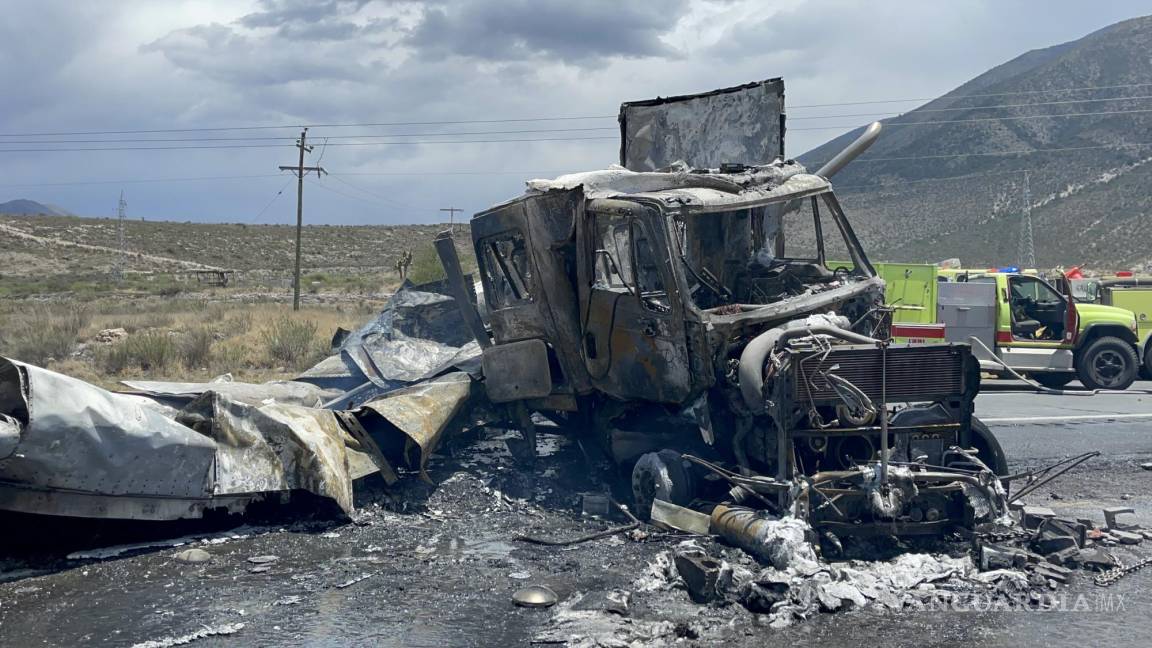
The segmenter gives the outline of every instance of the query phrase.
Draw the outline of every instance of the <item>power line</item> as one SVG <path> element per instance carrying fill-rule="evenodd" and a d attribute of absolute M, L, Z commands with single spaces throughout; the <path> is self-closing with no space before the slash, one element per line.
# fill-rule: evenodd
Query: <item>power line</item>
<path fill-rule="evenodd" d="M 337 147 L 441 144 L 472 144 L 526 142 L 585 141 L 616 140 L 615 136 L 592 136 L 588 137 L 545 137 L 448 140 L 391 140 L 343 142 L 333 142 L 325 145 Z M 294 144 L 212 144 L 214 145 L 159 146 L 34 148 L 0 148 L 0 153 L 111 151 L 154 150 L 202 150 L 280 148 L 295 146 Z M 889 126 L 915 126 L 978 123 L 1035 119 L 1048 119 L 1152 113 L 1152 109 L 1134 109 L 1130 110 L 1101 111 L 1076 113 L 1025 115 L 911 122 L 892 121 L 885 124 Z M 805 127 L 788 129 L 794 131 L 847 130 L 860 127 L 856 125 L 839 125 L 837 126 Z M 466 135 L 468 133 L 447 133 L 443 134 L 397 135 L 361 135 L 356 137 L 394 138 L 398 137 Z M 24 145 L 31 142 L 0 142 L 0 146 Z M 47 145 L 65 142 L 36 142 Z M 244 138 L 236 138 L 236 141 L 250 141 Z M 474 134 L 490 134 L 483 131 Z"/>
<path fill-rule="evenodd" d="M 1040 153 L 1062 152 L 1101 149 L 1117 149 L 1129 147 L 1137 147 L 1152 146 L 1152 142 L 1147 143 L 1126 143 L 1103 145 L 1041 149 L 1024 149 L 1012 151 L 977 153 L 966 153 L 931 155 L 911 156 L 880 158 L 858 158 L 853 162 L 875 162 L 898 161 L 929 159 L 947 159 L 961 157 L 1004 156 Z"/>
<path fill-rule="evenodd" d="M 862 105 L 872 105 L 888 103 L 901 103 L 927 101 L 933 101 L 940 99 L 980 98 L 989 97 L 1013 96 L 1096 90 L 1143 87 L 1150 87 L 1152 83 L 1134 83 L 1103 86 L 1086 86 L 1069 88 L 1028 91 L 1018 91 L 997 93 L 955 95 L 942 95 L 937 97 L 925 98 L 892 99 L 799 105 L 790 105 L 788 109 Z"/>
<path fill-rule="evenodd" d="M 1006 104 L 986 106 L 965 106 L 949 108 L 917 108 L 911 111 L 879 113 L 881 112 L 844 114 L 816 116 L 789 116 L 787 121 L 858 117 L 864 117 L 888 115 L 904 115 L 912 113 L 947 112 L 970 110 L 984 110 L 1055 105 L 1062 105 L 1113 101 L 1142 100 L 1152 99 L 1152 94 L 1147 96 L 1123 97 L 1045 102 L 1036 102 L 1020 104 Z"/>
<path fill-rule="evenodd" d="M 280 178 L 283 174 L 239 174 L 241 175 L 126 179 L 102 179 L 33 183 L 10 183 L 0 184 L 0 189 L 32 187 L 65 187 L 69 186 L 139 184 L 209 181 L 221 181 Z M 502 175 L 527 176 L 540 175 L 545 176 L 566 173 L 562 170 L 506 170 L 502 171 L 488 170 L 470 170 L 450 171 L 436 169 L 424 171 L 381 172 L 353 172 L 329 174 L 333 179 L 337 176 L 397 177 L 452 176 L 481 176 Z"/>
<path fill-rule="evenodd" d="M 27 149 L 7 148 L 0 148 L 0 153 L 72 152 L 95 151 L 154 151 L 177 150 L 208 150 L 284 148 L 296 146 L 291 144 L 236 144 L 238 145 L 172 146 L 148 147 L 107 147 L 31 148 Z M 437 140 L 354 142 L 330 143 L 332 147 L 443 144 L 473 144 L 496 143 L 611 140 L 616 141 L 618 137 L 605 136 L 601 137 L 537 138 L 488 139 L 474 140 Z M 9 144 L 20 144 L 18 141 Z"/>
<path fill-rule="evenodd" d="M 0 142 L 0 145 L 22 145 L 127 143 L 169 143 L 192 142 L 225 142 L 294 141 L 295 137 L 276 136 L 272 137 L 221 137 L 217 138 L 205 137 L 183 138 L 114 138 L 92 139 L 19 140 L 7 142 Z M 529 129 L 497 131 L 400 133 L 376 134 L 372 133 L 324 136 L 325 143 L 331 139 L 359 139 L 416 137 L 465 136 L 542 133 L 604 131 L 618 131 L 618 127 L 591 127 L 585 128 Z"/>
<path fill-rule="evenodd" d="M 914 122 L 885 122 L 885 126 L 916 126 L 950 124 L 958 124 L 999 121 L 1009 121 L 1033 119 L 1079 117 L 1147 113 L 1152 113 L 1152 109 L 1136 109 L 1132 110 L 1105 111 L 1082 113 L 1049 114 L 979 118 L 952 120 L 945 120 Z M 842 125 L 833 126 L 798 128 L 790 128 L 791 131 L 837 130 L 859 128 L 861 125 Z"/>
<path fill-rule="evenodd" d="M 302 122 L 272 125 L 231 125 L 227 126 L 143 129 L 48 131 L 0 133 L 0 138 L 64 136 L 186 133 L 299 129 L 303 127 L 318 128 L 385 127 L 404 126 L 558 122 L 617 118 L 616 114 L 600 115 L 556 116 L 491 119 L 423 120 L 380 122 L 315 123 Z M 939 99 L 957 99 L 1032 95 L 1128 88 L 1149 87 L 1152 83 L 1134 83 L 1100 86 L 1087 86 L 1028 91 L 958 95 L 922 98 L 885 99 L 861 101 L 849 101 L 812 104 L 788 105 L 787 110 L 828 107 L 870 105 L 932 101 Z"/>
<path fill-rule="evenodd" d="M 436 169 L 438 170 L 393 172 L 352 172 L 329 174 L 333 176 L 398 176 L 475 175 L 481 176 L 488 175 L 514 175 L 521 176 L 544 175 L 557 175 L 570 172 L 563 170 L 554 170 L 544 171 L 540 170 L 522 171 L 513 170 L 495 171 L 486 170 L 482 171 L 448 171 Z"/>
<path fill-rule="evenodd" d="M 199 150 L 282 148 L 296 146 L 292 144 L 229 144 L 225 145 L 160 146 L 154 147 L 137 146 L 121 147 L 12 148 L 0 148 L 0 153 L 112 151 Z M 327 145 L 335 147 L 444 144 L 473 144 L 527 142 L 585 141 L 618 140 L 613 135 L 584 137 L 473 139 L 461 140 L 411 140 L 336 142 Z M 1049 114 L 910 122 L 886 122 L 886 126 L 916 126 L 1026 120 L 1152 113 L 1152 109 L 1134 109 L 1132 110 L 1102 111 L 1079 113 Z M 861 127 L 858 125 L 840 125 L 836 126 L 790 128 L 791 131 L 847 130 Z M 0 145 L 22 145 L 28 142 L 7 142 Z M 402 137 L 405 135 L 370 136 L 369 137 Z M 445 135 L 457 135 L 461 133 L 450 133 Z"/>
<path fill-rule="evenodd" d="M 377 207 L 385 207 L 393 209 L 397 209 L 389 205 L 383 205 L 375 200 L 371 200 L 366 198 L 338 190 L 335 188 L 320 182 L 317 182 L 315 186 L 325 191 L 342 196 Z"/>
<path fill-rule="evenodd" d="M 251 125 L 212 127 L 193 127 L 185 128 L 151 129 L 97 130 L 40 132 L 16 133 L 0 133 L 0 137 L 65 136 L 100 135 L 145 134 L 207 132 L 296 129 L 301 127 L 320 128 L 375 127 L 476 124 L 519 123 L 562 121 L 573 121 L 595 119 L 616 119 L 616 115 L 517 118 L 477 120 L 402 121 L 391 122 L 323 123 L 309 123 L 274 125 Z"/>
<path fill-rule="evenodd" d="M 374 197 L 387 203 L 397 208 L 415 210 L 421 209 L 399 202 L 394 199 L 353 184 L 339 177 L 331 178 L 355 190 Z"/>
<path fill-rule="evenodd" d="M 272 198 L 268 202 L 256 215 L 250 222 L 254 224 L 258 222 L 261 218 L 283 193 L 285 189 L 289 186 L 294 178 L 290 177 L 287 182 L 285 182 Z"/>
<path fill-rule="evenodd" d="M 166 178 L 138 179 L 72 181 L 62 182 L 0 184 L 0 188 L 41 187 L 114 184 L 139 184 L 177 182 L 230 180 L 245 179 L 273 178 L 281 177 L 281 174 L 266 174 L 254 175 L 215 176 L 182 177 Z"/>
<path fill-rule="evenodd" d="M 1033 169 L 1010 170 L 965 174 L 960 175 L 910 180 L 902 180 L 897 182 L 849 185 L 834 185 L 835 191 L 840 192 L 846 189 L 891 189 L 910 184 L 933 182 L 951 181 L 981 177 L 996 176 L 1005 176 L 1018 173 L 1030 172 L 1035 173 Z"/>

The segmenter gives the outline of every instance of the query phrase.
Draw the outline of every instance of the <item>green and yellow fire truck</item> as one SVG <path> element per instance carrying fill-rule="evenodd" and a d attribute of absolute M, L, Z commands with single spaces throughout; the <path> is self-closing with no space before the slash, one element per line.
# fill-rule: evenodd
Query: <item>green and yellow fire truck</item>
<path fill-rule="evenodd" d="M 1152 276 L 1138 276 L 1130 272 L 1119 272 L 1115 276 L 1086 278 L 1082 277 L 1060 278 L 1057 283 L 1060 287 L 1066 287 L 1065 292 L 1069 292 L 1078 304 L 1095 304 L 1121 308 L 1132 313 L 1136 320 L 1137 328 L 1137 347 L 1138 355 L 1142 362 L 1142 372 L 1145 378 L 1152 378 Z"/>
<path fill-rule="evenodd" d="M 1146 353 L 1148 333 L 1138 334 L 1137 318 L 1131 310 L 1100 303 L 1079 303 L 1038 276 L 1007 270 L 941 274 L 931 265 L 903 264 L 878 264 L 878 271 L 888 284 L 886 301 L 893 309 L 893 337 L 901 341 L 943 341 L 970 342 L 983 370 L 1005 376 L 1013 371 L 1026 375 L 1047 387 L 1059 388 L 1076 379 L 1090 389 L 1127 389 L 1136 378 Z M 931 268 L 937 283 L 928 287 L 922 279 L 928 271 L 923 268 Z"/>

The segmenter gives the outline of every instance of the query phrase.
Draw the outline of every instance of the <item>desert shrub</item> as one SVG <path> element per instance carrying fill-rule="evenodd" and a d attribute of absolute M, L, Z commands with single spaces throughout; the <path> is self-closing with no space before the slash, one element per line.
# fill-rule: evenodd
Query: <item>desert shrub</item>
<path fill-rule="evenodd" d="M 190 369 L 207 367 L 211 358 L 213 345 L 215 341 L 215 334 L 211 329 L 204 327 L 199 327 L 189 330 L 181 341 L 179 352 L 184 366 Z"/>
<path fill-rule="evenodd" d="M 315 359 L 320 351 L 316 336 L 318 326 L 315 321 L 296 319 L 284 316 L 270 322 L 260 333 L 268 359 L 272 362 L 290 367 L 300 367 L 307 361 Z"/>
<path fill-rule="evenodd" d="M 254 351 L 246 345 L 238 342 L 224 342 L 217 345 L 212 354 L 210 365 L 212 371 L 219 374 L 239 371 L 256 365 L 259 359 Z"/>
<path fill-rule="evenodd" d="M 171 336 L 164 332 L 156 331 L 147 331 L 131 335 L 121 343 L 113 345 L 101 351 L 97 358 L 103 370 L 110 374 L 119 374 L 129 369 L 139 369 L 147 371 L 154 371 L 166 369 L 177 358 L 177 348 Z"/>
<path fill-rule="evenodd" d="M 420 284 L 443 279 L 446 275 L 435 248 L 430 244 L 421 246 L 414 250 L 407 277 L 413 283 Z"/>
<path fill-rule="evenodd" d="M 71 354 L 81 331 L 88 323 L 91 317 L 88 310 L 83 304 L 69 304 L 62 307 L 37 305 L 10 315 L 0 329 L 0 345 L 5 355 L 36 365 L 45 365 L 49 359 L 63 360 Z"/>
<path fill-rule="evenodd" d="M 243 310 L 231 313 L 223 319 L 223 334 L 228 337 L 242 335 L 246 333 L 251 329 L 253 320 L 251 312 Z"/>

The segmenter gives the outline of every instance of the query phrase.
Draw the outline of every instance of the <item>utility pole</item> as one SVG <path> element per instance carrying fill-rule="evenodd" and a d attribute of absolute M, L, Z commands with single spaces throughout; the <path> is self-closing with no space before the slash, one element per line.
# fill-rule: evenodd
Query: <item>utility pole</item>
<path fill-rule="evenodd" d="M 459 212 L 463 212 L 463 210 L 458 208 L 452 207 L 447 208 L 442 208 L 438 211 L 443 212 L 448 212 L 450 220 L 450 230 L 454 232 L 454 215 Z"/>
<path fill-rule="evenodd" d="M 122 190 L 119 197 L 118 206 L 117 240 L 118 244 L 118 256 L 114 271 L 114 278 L 118 286 L 122 281 L 126 258 L 126 245 L 125 232 L 126 210 L 127 204 Z"/>
<path fill-rule="evenodd" d="M 319 178 L 321 174 L 328 173 L 321 167 L 304 167 L 304 157 L 306 152 L 311 152 L 313 147 L 306 145 L 307 128 L 304 128 L 296 145 L 299 150 L 299 160 L 297 166 L 279 166 L 280 171 L 289 170 L 294 172 L 298 179 L 297 221 L 296 228 L 294 277 L 293 284 L 293 310 L 298 311 L 300 307 L 301 273 L 301 250 L 303 214 L 302 207 L 304 179 L 308 172 L 315 171 Z"/>
<path fill-rule="evenodd" d="M 1034 246 L 1033 227 L 1031 208 L 1030 183 L 1029 171 L 1023 171 L 1023 196 L 1024 202 L 1021 225 L 1018 255 L 1021 270 L 1028 269 L 1036 267 L 1036 259 Z"/>

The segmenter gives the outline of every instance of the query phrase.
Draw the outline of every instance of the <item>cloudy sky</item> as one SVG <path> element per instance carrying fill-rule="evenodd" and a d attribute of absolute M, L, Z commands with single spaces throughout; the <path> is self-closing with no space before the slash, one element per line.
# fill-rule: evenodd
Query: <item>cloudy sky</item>
<path fill-rule="evenodd" d="M 802 107 L 817 104 L 934 97 L 1027 50 L 1063 42 L 1147 11 L 1146 2 L 1062 0 L 758 0 L 424 0 L 0 0 L 4 18 L 0 23 L 0 201 L 26 197 L 92 216 L 113 214 L 120 190 L 125 191 L 131 216 L 153 219 L 286 223 L 294 220 L 294 184 L 276 166 L 295 163 L 297 126 L 311 123 L 309 164 L 320 162 L 332 175 L 306 184 L 306 219 L 313 223 L 394 223 L 443 221 L 442 207 L 457 206 L 469 214 L 520 192 L 523 179 L 603 166 L 617 159 L 615 112 L 621 101 L 702 91 L 781 75 L 785 79 L 790 121 L 788 152 L 796 156 L 868 118 L 819 118 L 862 111 L 860 107 Z M 908 110 L 921 102 L 907 101 L 867 109 Z M 86 148 L 151 149 L 77 151 Z"/>

